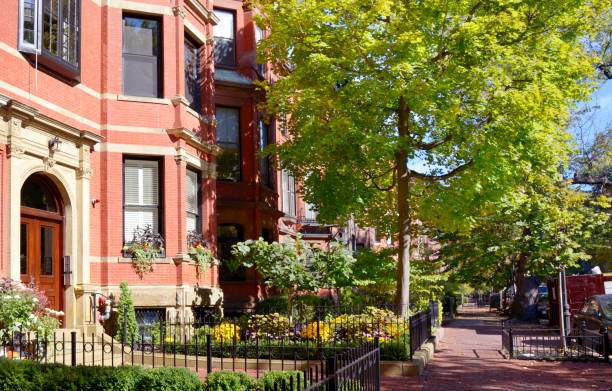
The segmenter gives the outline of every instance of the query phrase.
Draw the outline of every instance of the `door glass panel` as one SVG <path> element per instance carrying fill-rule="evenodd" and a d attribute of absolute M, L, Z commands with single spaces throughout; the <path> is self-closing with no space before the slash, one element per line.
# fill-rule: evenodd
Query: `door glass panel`
<path fill-rule="evenodd" d="M 53 275 L 53 234 L 54 229 L 50 227 L 41 227 L 41 275 Z"/>
<path fill-rule="evenodd" d="M 24 275 L 28 274 L 27 261 L 27 255 L 28 244 L 27 231 L 28 225 L 24 223 L 21 224 L 20 243 L 20 274 Z"/>

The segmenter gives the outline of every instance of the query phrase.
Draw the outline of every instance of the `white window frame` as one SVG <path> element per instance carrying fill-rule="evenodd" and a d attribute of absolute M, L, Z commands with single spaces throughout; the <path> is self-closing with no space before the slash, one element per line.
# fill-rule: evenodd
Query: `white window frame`
<path fill-rule="evenodd" d="M 42 8 L 43 10 L 42 0 L 34 0 L 34 30 L 35 42 L 32 44 L 24 40 L 24 10 L 25 0 L 19 0 L 18 35 L 18 50 L 24 52 L 36 54 L 41 54 L 42 30 L 40 27 L 42 24 Z"/>
<path fill-rule="evenodd" d="M 202 228 L 200 208 L 201 194 L 201 176 L 197 170 L 187 166 L 186 173 L 186 186 L 187 184 L 187 177 L 192 173 L 195 177 L 195 198 L 196 208 L 195 212 L 189 210 L 189 203 L 187 198 L 189 194 L 189 189 L 186 189 L 186 228 L 189 224 L 188 223 L 190 217 L 193 218 L 195 217 L 195 227 L 194 231 L 201 235 L 202 231 Z"/>
<path fill-rule="evenodd" d="M 155 215 L 156 221 L 153 227 L 155 233 L 161 233 L 161 227 L 162 199 L 160 171 L 161 166 L 159 160 L 147 160 L 136 158 L 125 158 L 123 161 L 123 175 L 124 179 L 123 200 L 123 233 L 124 243 L 131 243 L 134 232 L 127 234 L 126 229 L 126 213 L 128 210 L 133 211 L 142 210 L 140 211 L 152 210 L 156 211 Z M 127 166 L 136 167 L 147 167 L 154 168 L 157 175 L 157 205 L 150 205 L 144 204 L 144 184 L 142 174 L 142 170 L 139 174 L 139 182 L 137 185 L 139 188 L 139 204 L 128 204 L 126 201 L 126 188 L 128 185 L 125 180 L 125 170 Z M 145 224 L 139 225 L 137 226 L 143 229 Z"/>

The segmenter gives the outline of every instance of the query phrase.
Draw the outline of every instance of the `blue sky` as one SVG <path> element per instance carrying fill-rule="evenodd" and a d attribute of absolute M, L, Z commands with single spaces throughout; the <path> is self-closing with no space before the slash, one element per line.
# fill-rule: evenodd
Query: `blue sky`
<path fill-rule="evenodd" d="M 600 89 L 599 89 L 593 93 L 591 101 L 589 103 L 592 105 L 598 105 L 601 107 L 596 116 L 597 124 L 600 130 L 604 126 L 608 125 L 612 118 L 612 81 L 608 81 L 603 83 Z"/>

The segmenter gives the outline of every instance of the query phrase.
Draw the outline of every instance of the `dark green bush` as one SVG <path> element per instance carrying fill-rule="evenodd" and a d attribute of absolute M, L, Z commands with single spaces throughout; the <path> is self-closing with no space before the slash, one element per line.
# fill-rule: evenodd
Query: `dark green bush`
<path fill-rule="evenodd" d="M 245 373 L 241 372 L 219 371 L 207 375 L 206 380 L 206 391 L 255 391 L 255 381 Z"/>
<path fill-rule="evenodd" d="M 0 359 L 0 391 L 111 391 L 200 391 L 205 389 L 197 374 L 186 369 L 166 368 L 147 370 L 140 366 L 115 368 L 92 366 L 77 366 L 73 367 L 56 364 L 40 364 L 33 361 Z"/>
<path fill-rule="evenodd" d="M 270 296 L 265 298 L 261 301 L 256 304 L 255 309 L 255 313 L 258 314 L 278 313 L 285 314 L 287 313 L 288 298 L 285 296 Z"/>
<path fill-rule="evenodd" d="M 204 390 L 204 386 L 200 380 L 198 374 L 187 369 L 183 368 L 173 368 L 163 367 L 146 371 L 140 380 L 137 389 L 139 391 L 149 391 L 153 390 L 168 391 L 197 391 Z"/>
<path fill-rule="evenodd" d="M 282 390 L 293 391 L 297 391 L 304 387 L 303 386 L 304 374 L 300 371 L 271 371 L 269 372 L 265 372 L 263 376 L 257 381 L 257 391 L 266 391 L 266 387 L 268 387 L 272 390 L 274 390 L 274 384 L 277 383 L 278 385 L 278 389 L 281 389 L 283 379 L 285 380 L 286 388 Z M 294 384 L 293 388 L 290 387 L 290 378 L 294 378 Z M 299 377 L 299 386 L 298 383 L 298 375 Z"/>

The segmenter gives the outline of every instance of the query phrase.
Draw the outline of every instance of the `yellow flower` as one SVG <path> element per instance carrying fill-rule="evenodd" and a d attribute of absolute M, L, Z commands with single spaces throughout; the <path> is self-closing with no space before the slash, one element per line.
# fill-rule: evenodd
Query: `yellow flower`
<path fill-rule="evenodd" d="M 215 328 L 212 332 L 212 337 L 216 340 L 222 342 L 232 342 L 235 335 L 236 341 L 240 341 L 240 327 L 231 323 L 223 323 Z"/>
<path fill-rule="evenodd" d="M 190 248 L 190 251 L 194 251 L 195 249 L 192 245 Z"/>
<path fill-rule="evenodd" d="M 317 322 L 312 322 L 305 327 L 300 334 L 301 339 L 319 340 L 322 342 L 329 340 L 332 336 L 332 331 L 328 325 L 319 322 L 317 328 Z"/>
<path fill-rule="evenodd" d="M 202 244 L 198 244 L 197 247 L 197 248 L 202 249 L 203 248 Z"/>

